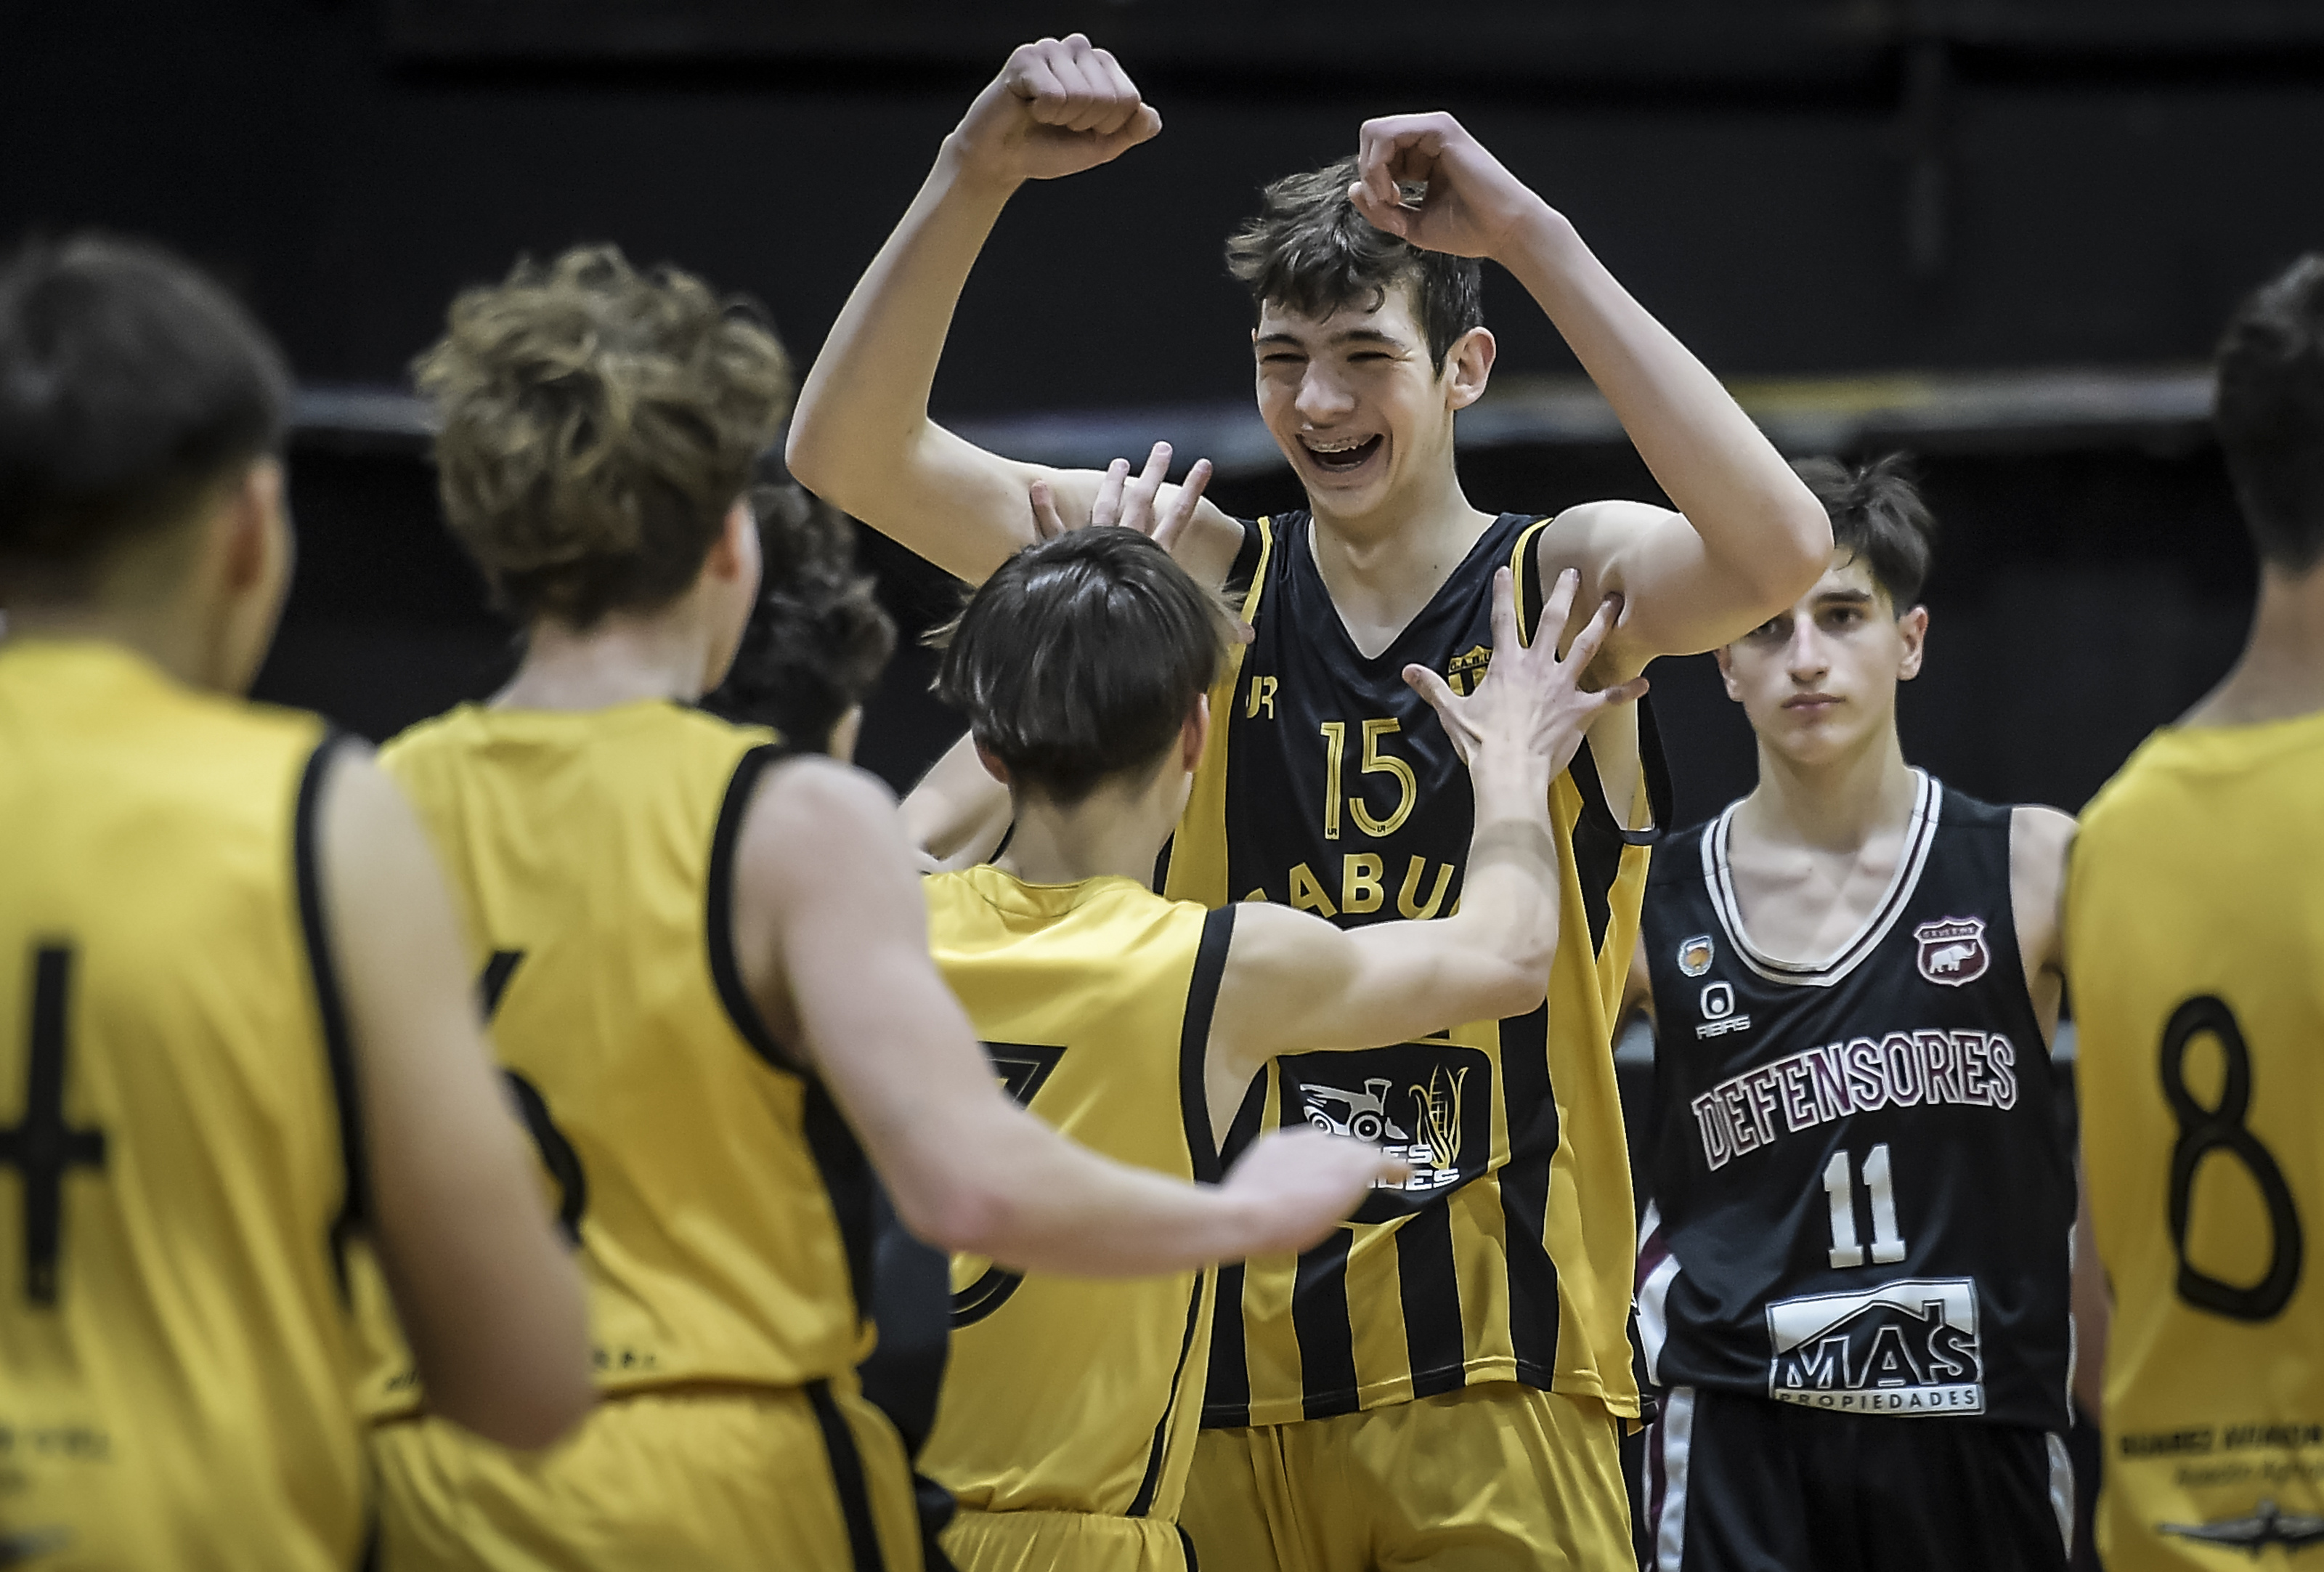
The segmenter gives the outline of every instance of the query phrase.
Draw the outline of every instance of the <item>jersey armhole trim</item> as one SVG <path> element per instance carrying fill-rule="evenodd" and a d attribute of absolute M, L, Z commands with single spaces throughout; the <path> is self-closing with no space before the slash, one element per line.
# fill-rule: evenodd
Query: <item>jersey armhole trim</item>
<path fill-rule="evenodd" d="M 769 767 L 791 756 L 797 751 L 777 742 L 753 746 L 738 761 L 726 789 L 715 828 L 706 882 L 706 933 L 708 961 L 715 989 L 729 1020 L 754 1053 L 777 1070 L 812 1079 L 773 1037 L 743 985 L 733 938 L 734 860 L 741 830 L 757 783 Z"/>
<path fill-rule="evenodd" d="M 1239 615 L 1245 623 L 1253 622 L 1263 596 L 1268 570 L 1271 561 L 1275 533 L 1272 516 L 1263 516 L 1245 525 L 1245 540 L 1230 571 L 1225 587 L 1231 595 L 1237 581 L 1246 583 Z"/>
<path fill-rule="evenodd" d="M 1233 902 L 1210 911 L 1205 918 L 1184 1011 L 1179 1069 L 1182 1119 L 1195 1180 L 1214 1185 L 1222 1178 L 1223 1167 L 1208 1109 L 1206 1072 L 1208 1049 L 1216 1001 L 1231 945 L 1237 906 Z"/>
<path fill-rule="evenodd" d="M 319 819 L 321 794 L 346 734 L 328 727 L 310 753 L 302 770 L 294 809 L 293 858 L 296 897 L 327 1065 L 334 1091 L 344 1172 L 342 1206 L 329 1230 L 328 1248 L 341 1300 L 349 1295 L 345 1251 L 346 1240 L 372 1218 L 368 1161 L 354 1047 L 335 961 L 320 867 Z"/>

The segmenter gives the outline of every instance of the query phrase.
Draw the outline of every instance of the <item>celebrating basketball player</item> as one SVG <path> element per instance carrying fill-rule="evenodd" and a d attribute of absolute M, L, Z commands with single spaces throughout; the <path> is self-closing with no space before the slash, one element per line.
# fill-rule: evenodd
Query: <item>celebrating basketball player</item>
<path fill-rule="evenodd" d="M 925 910 L 890 799 L 864 775 L 688 707 L 728 670 L 759 587 L 758 536 L 744 486 L 789 402 L 785 356 L 752 310 L 671 269 L 641 274 L 610 249 L 581 249 L 463 295 L 418 373 L 442 421 L 435 451 L 450 524 L 529 633 L 522 665 L 503 693 L 410 730 L 383 753 L 453 868 L 497 1046 L 588 1279 L 600 1409 L 568 1444 L 538 1460 L 477 1445 L 417 1410 L 420 1392 L 389 1358 L 372 1394 L 389 1567 L 918 1567 L 921 1551 L 910 1475 L 894 1428 L 854 1390 L 869 1281 L 870 1154 L 906 1223 L 932 1242 L 1027 1269 L 1120 1275 L 1170 1271 L 1314 1240 L 1397 1166 L 1357 1142 L 1282 1142 L 1204 1189 L 1091 1156 L 1004 1097 L 927 952 Z"/>
<path fill-rule="evenodd" d="M 1478 1087 L 1463 1071 L 1397 1081 L 1337 1072 L 1333 1051 L 1400 1043 L 1465 1020 L 1537 1011 L 1558 930 L 1559 848 L 1549 813 L 1550 787 L 1594 717 L 1645 684 L 1588 694 L 1576 686 L 1611 621 L 1610 606 L 1583 630 L 1566 659 L 1518 640 L 1510 578 L 1502 574 L 1490 613 L 1500 654 L 1464 698 L 1422 666 L 1401 674 L 1438 709 L 1474 781 L 1477 805 L 1461 912 L 1434 920 L 1379 923 L 1353 932 L 1277 904 L 1172 902 L 1148 887 L 1156 856 L 1179 821 L 1210 732 L 1209 691 L 1236 631 L 1222 605 L 1135 528 L 1064 532 L 1012 558 L 976 595 L 946 650 L 938 691 L 968 715 L 977 753 L 1010 790 L 1016 829 L 999 862 L 927 882 L 934 952 L 1013 1094 L 1076 1139 L 1126 1160 L 1204 1179 L 1215 1177 L 1229 1123 L 1273 1055 L 1291 1052 L 1303 1084 L 1343 1084 L 1338 1125 L 1387 1144 L 1412 1170 L 1357 1215 L 1374 1225 L 1435 1188 L 1457 1153 Z M 954 1265 L 954 1349 L 924 1466 L 959 1494 L 964 1510 L 945 1542 L 965 1572 L 1056 1566 L 1126 1571 L 1187 1566 L 1175 1526 L 1195 1446 L 1214 1302 L 1210 1272 L 1111 1284 L 1008 1273 L 972 1257 Z M 1577 583 L 1569 571 L 1549 604 L 1561 626 Z M 1174 497 L 1166 533 L 1193 511 L 1193 487 Z"/>
<path fill-rule="evenodd" d="M 1306 494 L 1306 509 L 1257 522 L 1198 506 L 1176 553 L 1202 582 L 1249 581 L 1240 608 L 1257 640 L 1230 656 L 1211 697 L 1217 725 L 1173 846 L 1167 891 L 1211 905 L 1258 895 L 1349 926 L 1448 913 L 1459 899 L 1473 804 L 1452 741 L 1400 672 L 1418 663 L 1462 692 L 1492 655 L 1491 580 L 1503 565 L 1516 574 L 1523 628 L 1540 615 L 1542 584 L 1578 570 L 1572 620 L 1545 635 L 1561 646 L 1608 596 L 1624 600 L 1591 679 L 1611 688 L 1658 653 L 1720 645 L 1786 606 L 1824 569 L 1831 540 L 1823 512 L 1705 368 L 1625 292 L 1556 214 L 1444 114 L 1368 122 L 1355 158 L 1277 183 L 1230 254 L 1259 311 L 1252 340 L 1259 410 Z M 1604 713 L 1552 793 L 1563 857 L 1560 942 L 1543 1011 L 1374 1050 L 1269 1077 L 1250 1123 L 1387 1132 L 1369 1088 L 1464 1081 L 1467 1099 L 1424 1184 L 1310 1251 L 1226 1271 L 1201 1446 L 1184 1520 L 1209 1566 L 1360 1567 L 1465 1556 L 1470 1566 L 1600 1567 L 1628 1548 L 1618 1428 L 1638 1410 L 1626 1333 L 1634 1219 L 1609 1041 L 1644 873 L 1645 778 L 1636 706 Z M 852 296 L 807 382 L 788 453 L 807 486 L 969 581 L 981 581 L 1035 536 L 1028 488 L 1042 481 L 1069 521 L 1087 518 L 1101 479 L 984 453 L 929 421 L 926 406 L 953 308 L 985 237 L 1019 185 L 1099 166 L 1159 131 L 1159 118 L 1111 57 L 1078 36 L 1020 48 L 945 142 L 927 181 Z M 1545 521 L 1471 508 L 1454 472 L 1454 415 L 1483 394 L 1496 347 L 1481 320 L 1479 261 L 1489 255 L 1520 280 L 1599 384 L 1678 511 L 1621 502 L 1590 504 Z"/>
<path fill-rule="evenodd" d="M 1649 1206 L 1641 1245 L 1639 1323 L 1649 1378 L 1666 1391 L 1648 1439 L 1648 1529 L 1657 1572 L 2065 1567 L 2073 1487 L 2065 1457 L 2074 1180 L 2047 1058 L 2062 988 L 2057 912 L 2072 819 L 2051 808 L 1986 806 L 1906 764 L 1896 733 L 1895 689 L 1921 670 L 1929 615 L 1916 601 L 1930 563 L 1934 523 L 1894 457 L 1856 470 L 1822 459 L 1797 467 L 1831 512 L 1836 547 L 1824 577 L 1791 608 L 1719 652 L 1720 674 L 1758 737 L 1759 783 L 1712 822 L 1665 841 L 1648 880 L 1632 993 L 1658 1027 Z"/>
<path fill-rule="evenodd" d="M 214 284 L 157 249 L 84 237 L 25 248 L 0 274 L 0 1565 L 322 1571 L 357 1564 L 367 1521 L 342 1245 L 358 1229 L 374 1240 L 433 1403 L 447 1420 L 510 1446 L 546 1445 L 590 1402 L 581 1287 L 543 1208 L 483 1046 L 443 881 L 412 812 L 366 755 L 313 717 L 241 702 L 274 631 L 292 552 L 281 460 L 287 375 L 266 335 Z"/>
<path fill-rule="evenodd" d="M 2180 723 L 2151 736 L 2086 810 L 2069 884 L 2067 935 L 2076 981 L 2082 1146 L 2098 1260 L 2114 1297 L 2102 1401 L 2106 1467 L 2098 1506 L 2098 1548 L 2113 1572 L 2302 1564 L 2324 1543 L 2324 1295 L 2310 1250 L 2324 1207 L 2324 255 L 2310 254 L 2240 305 L 2217 355 L 2216 428 L 2261 567 L 2257 603 L 2246 651 L 2224 681 Z"/>

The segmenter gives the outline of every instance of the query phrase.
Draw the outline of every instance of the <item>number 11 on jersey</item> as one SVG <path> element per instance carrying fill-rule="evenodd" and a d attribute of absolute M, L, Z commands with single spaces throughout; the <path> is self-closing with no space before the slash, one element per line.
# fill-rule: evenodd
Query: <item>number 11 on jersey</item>
<path fill-rule="evenodd" d="M 1858 1236 L 1850 1153 L 1835 1151 L 1823 1172 L 1823 1185 L 1829 1202 L 1831 1240 L 1828 1261 L 1834 1270 L 1865 1265 L 1866 1254 Z M 1873 1225 L 1872 1262 L 1884 1264 L 1903 1262 L 1908 1251 L 1899 1232 L 1888 1144 L 1876 1144 L 1862 1164 L 1864 1183 L 1870 1193 Z"/>

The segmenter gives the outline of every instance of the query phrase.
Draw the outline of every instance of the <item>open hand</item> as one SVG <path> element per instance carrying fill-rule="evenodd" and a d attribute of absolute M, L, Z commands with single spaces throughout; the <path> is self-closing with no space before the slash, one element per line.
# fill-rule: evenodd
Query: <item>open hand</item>
<path fill-rule="evenodd" d="M 1145 468 L 1132 480 L 1128 459 L 1115 458 L 1105 471 L 1088 521 L 1089 525 L 1127 527 L 1149 536 L 1167 550 L 1174 550 L 1194 515 L 1213 470 L 1210 459 L 1197 460 L 1175 493 L 1166 501 L 1161 495 L 1173 450 L 1169 443 L 1157 441 L 1151 448 Z M 1038 539 L 1049 540 L 1068 530 L 1056 510 L 1054 489 L 1045 481 L 1035 481 L 1028 489 Z"/>
<path fill-rule="evenodd" d="M 1084 34 L 1074 33 L 1062 40 L 1046 39 L 1017 48 L 1000 74 L 978 97 L 948 141 L 964 166 L 984 178 L 1012 184 L 1029 179 L 1058 179 L 1106 162 L 1160 132 L 1160 115 L 1142 101 L 1138 88 L 1108 51 L 1093 47 Z"/>
<path fill-rule="evenodd" d="M 1613 624 L 1618 602 L 1606 600 L 1560 660 L 1554 646 L 1554 632 L 1565 626 L 1581 579 L 1571 568 L 1561 573 L 1538 624 L 1545 635 L 1528 646 L 1520 641 L 1511 572 L 1505 567 L 1495 574 L 1492 607 L 1493 654 L 1485 676 L 1466 698 L 1455 694 L 1439 673 L 1416 664 L 1405 667 L 1403 677 L 1435 710 L 1463 763 L 1474 770 L 1479 752 L 1494 747 L 1520 749 L 1546 761 L 1553 778 L 1571 763 L 1589 726 L 1606 709 L 1635 701 L 1648 689 L 1644 676 L 1597 692 L 1583 691 L 1579 684 Z"/>
<path fill-rule="evenodd" d="M 1503 256 L 1514 232 L 1528 215 L 1542 210 L 1542 202 L 1448 113 L 1435 112 L 1369 119 L 1360 128 L 1357 180 L 1350 186 L 1349 197 L 1360 214 L 1373 226 L 1425 250 L 1471 257 Z M 1425 194 L 1409 206 L 1398 186 L 1425 185 Z"/>
<path fill-rule="evenodd" d="M 1273 1132 L 1256 1142 L 1226 1175 L 1222 1188 L 1250 1202 L 1254 1230 L 1247 1253 L 1254 1254 L 1305 1251 L 1351 1216 L 1376 1185 L 1400 1185 L 1409 1175 L 1408 1164 L 1368 1142 L 1305 1127 Z"/>

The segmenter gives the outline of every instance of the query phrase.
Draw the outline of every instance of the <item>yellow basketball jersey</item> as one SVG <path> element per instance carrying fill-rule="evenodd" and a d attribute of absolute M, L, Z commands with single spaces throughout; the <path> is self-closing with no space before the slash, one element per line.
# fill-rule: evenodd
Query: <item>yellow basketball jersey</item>
<path fill-rule="evenodd" d="M 325 733 L 318 720 L 191 692 L 121 647 L 19 640 L 0 646 L 0 1544 L 43 1567 L 338 1568 L 353 1565 L 364 1528 L 353 1351 L 332 1242 L 351 1192 L 340 1088 L 351 1068 L 322 934 L 312 816 Z"/>
<path fill-rule="evenodd" d="M 495 1046 L 589 1285 L 594 1360 L 600 1389 L 613 1392 L 702 1381 L 795 1386 L 848 1373 L 867 1345 L 853 1287 L 868 1271 L 870 1170 L 820 1081 L 798 1072 L 766 1033 L 740 982 L 730 934 L 733 847 L 753 784 L 778 751 L 764 730 L 739 727 L 672 703 L 653 700 L 579 714 L 462 707 L 396 738 L 381 757 L 420 809 L 458 894 Z M 411 1377 L 391 1345 L 366 1396 L 375 1416 L 412 1407 Z"/>
<path fill-rule="evenodd" d="M 1022 1104 L 1076 1142 L 1120 1161 L 1185 1179 L 1219 1178 L 1203 1077 L 1211 1017 L 1231 931 L 1231 915 L 1165 900 L 1134 881 L 1112 876 L 1065 886 L 1028 884 L 988 865 L 926 881 L 933 953 L 990 1052 L 1003 1087 Z M 920 1463 L 970 1510 L 1072 1512 L 1176 1521 L 1198 1428 L 1213 1299 L 1209 1271 L 1102 1281 L 1013 1274 L 979 1258 L 957 1257 L 954 1268 L 953 1342 L 934 1429 Z"/>
<path fill-rule="evenodd" d="M 2246 1566 L 2270 1543 L 2292 1549 L 2324 1540 L 2324 1291 L 2318 1281 L 2324 1221 L 2324 715 L 2245 727 L 2163 730 L 2148 740 L 2085 812 L 2070 869 L 2066 929 L 2076 1017 L 2083 1152 L 2097 1243 L 2116 1300 L 2104 1382 L 2105 1473 L 2099 1506 L 2098 1549 L 2114 1572 L 2155 1567 Z"/>
<path fill-rule="evenodd" d="M 1585 751 L 1553 787 L 1552 813 L 1563 846 L 1561 934 L 1544 1013 L 1464 1025 L 1422 1041 L 1358 1052 L 1291 1056 L 1272 1062 L 1237 1116 L 1228 1154 L 1261 1130 L 1304 1121 L 1380 1142 L 1413 1166 L 1405 1192 L 1376 1192 L 1354 1223 L 1300 1258 L 1259 1259 L 1224 1269 L 1204 1423 L 1230 1427 L 1323 1418 L 1499 1380 L 1598 1399 L 1620 1416 L 1639 1411 L 1628 1336 L 1635 1210 L 1609 1039 L 1639 919 L 1647 852 L 1626 840 L 1602 803 Z M 1517 571 L 1526 626 L 1538 620 L 1537 522 L 1505 513 L 1388 650 L 1367 657 L 1351 642 L 1314 563 L 1305 513 L 1249 525 L 1243 613 L 1257 636 L 1233 656 L 1210 696 L 1214 728 L 1168 858 L 1167 892 L 1207 904 L 1262 898 L 1312 911 L 1343 926 L 1434 916 L 1455 908 L 1474 810 L 1469 779 L 1432 711 L 1401 680 L 1406 663 L 1426 664 L 1467 693 L 1489 666 L 1492 576 L 1504 564 Z"/>

